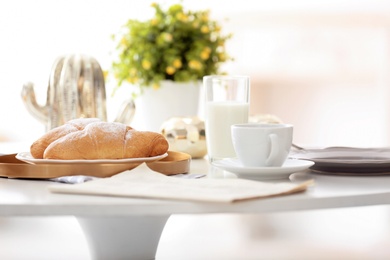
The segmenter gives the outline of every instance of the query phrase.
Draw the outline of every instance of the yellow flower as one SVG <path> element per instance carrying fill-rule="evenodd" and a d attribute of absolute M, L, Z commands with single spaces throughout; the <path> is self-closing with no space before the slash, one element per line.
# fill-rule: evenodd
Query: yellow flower
<path fill-rule="evenodd" d="M 205 25 L 204 25 L 202 26 L 201 27 L 201 32 L 204 33 L 209 33 L 209 27 Z"/>
<path fill-rule="evenodd" d="M 212 50 L 210 47 L 206 46 L 207 47 L 204 47 L 203 51 L 209 53 L 210 54 Z"/>
<path fill-rule="evenodd" d="M 151 20 L 151 25 L 154 26 L 158 24 L 158 19 L 154 18 L 152 19 Z"/>
<path fill-rule="evenodd" d="M 151 5 L 151 7 L 156 7 L 158 4 L 156 2 L 152 2 Z"/>
<path fill-rule="evenodd" d="M 128 77 L 126 80 L 130 83 L 134 84 L 138 82 L 138 78 L 136 77 Z"/>
<path fill-rule="evenodd" d="M 202 67 L 202 63 L 198 62 L 200 61 L 195 60 L 191 60 L 190 62 L 189 60 L 189 67 L 192 69 L 196 70 L 200 70 Z"/>
<path fill-rule="evenodd" d="M 164 40 L 167 42 L 171 42 L 173 38 L 172 34 L 168 33 L 164 33 Z"/>
<path fill-rule="evenodd" d="M 180 59 L 175 59 L 173 62 L 173 66 L 176 68 L 181 68 L 182 67 L 182 63 Z"/>
<path fill-rule="evenodd" d="M 179 13 L 177 13 L 176 16 L 177 19 L 183 22 L 187 22 L 188 20 L 188 16 L 181 12 Z"/>
<path fill-rule="evenodd" d="M 103 74 L 104 79 L 107 79 L 109 73 L 106 69 L 105 71 L 104 69 Z"/>
<path fill-rule="evenodd" d="M 142 60 L 142 66 L 145 70 L 149 70 L 151 67 L 151 62 L 148 60 Z"/>
<path fill-rule="evenodd" d="M 129 71 L 129 73 L 131 76 L 135 76 L 137 74 L 137 70 L 135 68 L 131 68 Z"/>
<path fill-rule="evenodd" d="M 166 73 L 169 75 L 173 75 L 176 71 L 176 69 L 175 68 L 171 66 L 167 66 L 166 69 Z"/>
<path fill-rule="evenodd" d="M 152 86 L 152 88 L 156 90 L 160 88 L 160 85 L 157 83 L 153 83 Z"/>
<path fill-rule="evenodd" d="M 126 47 L 127 45 L 127 39 L 124 37 L 122 37 L 120 43 L 122 46 Z"/>
<path fill-rule="evenodd" d="M 219 52 L 218 57 L 220 61 L 225 61 L 226 59 L 226 55 L 224 53 L 220 53 Z"/>
<path fill-rule="evenodd" d="M 206 60 L 210 57 L 210 53 L 204 50 L 203 50 L 200 55 L 201 59 Z"/>

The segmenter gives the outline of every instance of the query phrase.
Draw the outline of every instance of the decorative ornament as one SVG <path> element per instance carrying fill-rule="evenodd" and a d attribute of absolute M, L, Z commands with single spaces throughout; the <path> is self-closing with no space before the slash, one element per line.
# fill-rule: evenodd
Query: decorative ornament
<path fill-rule="evenodd" d="M 194 158 L 200 158 L 204 157 L 207 153 L 205 130 L 205 126 L 204 121 L 195 116 L 193 117 L 173 117 L 164 122 L 161 127 L 161 132 L 165 137 L 168 141 L 170 146 L 169 150 L 173 151 L 182 152 L 190 154 Z"/>

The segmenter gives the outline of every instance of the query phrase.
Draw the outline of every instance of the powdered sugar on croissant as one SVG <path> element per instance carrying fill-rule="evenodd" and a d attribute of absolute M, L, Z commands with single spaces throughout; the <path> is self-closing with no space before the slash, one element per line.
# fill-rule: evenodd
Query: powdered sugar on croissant
<path fill-rule="evenodd" d="M 45 150 L 49 145 L 49 144 L 58 139 L 70 133 L 78 131 L 83 130 L 87 124 L 102 121 L 97 118 L 81 118 L 79 119 L 75 119 L 69 121 L 63 125 L 52 129 L 45 134 L 31 145 L 30 150 L 32 156 L 37 159 L 42 159 Z"/>

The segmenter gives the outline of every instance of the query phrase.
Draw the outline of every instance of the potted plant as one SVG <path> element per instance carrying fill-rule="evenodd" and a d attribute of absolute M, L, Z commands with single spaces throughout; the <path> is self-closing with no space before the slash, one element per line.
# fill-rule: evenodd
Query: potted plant
<path fill-rule="evenodd" d="M 119 87 L 124 82 L 128 82 L 141 88 L 148 87 L 159 88 L 161 80 L 170 80 L 178 82 L 184 82 L 200 80 L 205 75 L 218 74 L 220 65 L 230 59 L 225 50 L 226 41 L 231 38 L 231 34 L 223 35 L 219 23 L 210 19 L 210 11 L 185 11 L 181 4 L 174 4 L 164 11 L 158 3 L 152 3 L 156 15 L 150 19 L 145 21 L 129 19 L 120 33 L 113 36 L 117 44 L 116 49 L 118 58 L 112 62 L 112 70 L 114 77 L 118 82 Z"/>
<path fill-rule="evenodd" d="M 111 74 L 119 87 L 125 83 L 137 87 L 133 95 L 139 97 L 148 95 L 151 90 L 167 88 L 164 84 L 168 81 L 172 83 L 197 82 L 197 86 L 204 75 L 220 74 L 220 64 L 232 59 L 225 50 L 226 41 L 231 38 L 231 34 L 223 35 L 219 22 L 210 19 L 210 10 L 194 11 L 185 10 L 181 4 L 174 4 L 165 9 L 156 3 L 152 3 L 155 13 L 149 20 L 142 21 L 131 19 L 123 26 L 121 31 L 113 37 L 116 44 L 115 57 L 111 67 Z M 171 95 L 173 91 L 169 90 Z"/>

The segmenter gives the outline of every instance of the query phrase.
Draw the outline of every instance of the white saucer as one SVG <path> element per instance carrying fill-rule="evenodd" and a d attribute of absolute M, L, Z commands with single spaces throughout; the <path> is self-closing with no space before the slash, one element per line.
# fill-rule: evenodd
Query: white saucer
<path fill-rule="evenodd" d="M 240 162 L 236 158 L 232 159 L 225 159 L 218 161 L 214 161 L 212 164 L 217 167 L 230 172 L 234 173 L 240 177 L 244 178 L 253 179 L 279 179 L 288 178 L 292 173 L 305 170 L 314 165 L 314 162 L 306 160 L 292 159 L 287 159 L 285 163 L 280 167 L 246 167 L 242 166 Z"/>

